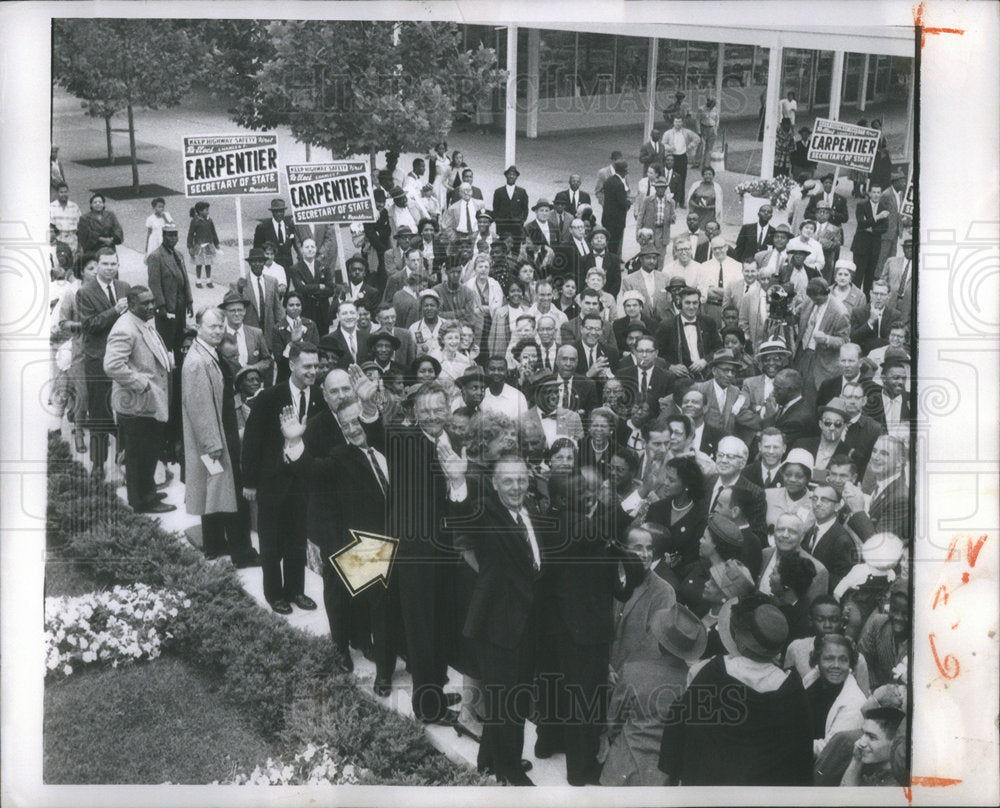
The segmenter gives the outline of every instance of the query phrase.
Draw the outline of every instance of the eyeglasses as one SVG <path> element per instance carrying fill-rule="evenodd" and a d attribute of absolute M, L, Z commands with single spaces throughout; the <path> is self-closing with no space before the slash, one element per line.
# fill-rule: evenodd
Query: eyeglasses
<path fill-rule="evenodd" d="M 717 452 L 716 459 L 727 460 L 731 460 L 746 459 L 745 455 L 739 454 Z"/>
<path fill-rule="evenodd" d="M 822 426 L 836 428 L 840 428 L 844 426 L 843 422 L 837 422 L 826 420 L 822 420 L 820 423 Z"/>
<path fill-rule="evenodd" d="M 825 502 L 831 504 L 836 504 L 839 500 L 833 498 L 820 496 L 814 494 L 810 496 L 811 501 L 816 502 Z"/>

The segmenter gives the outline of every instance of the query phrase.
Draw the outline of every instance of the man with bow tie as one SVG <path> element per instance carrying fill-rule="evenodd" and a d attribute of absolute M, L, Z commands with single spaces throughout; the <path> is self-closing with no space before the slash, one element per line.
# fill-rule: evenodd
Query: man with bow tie
<path fill-rule="evenodd" d="M 689 287 L 681 292 L 681 316 L 663 320 L 656 333 L 657 348 L 675 376 L 699 379 L 704 378 L 710 356 L 722 346 L 718 328 L 710 318 L 700 313 L 701 293 L 698 289 Z"/>

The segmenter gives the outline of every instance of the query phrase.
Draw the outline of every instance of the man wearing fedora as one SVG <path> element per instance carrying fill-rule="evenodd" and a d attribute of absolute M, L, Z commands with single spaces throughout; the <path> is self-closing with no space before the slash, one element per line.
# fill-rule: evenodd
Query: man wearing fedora
<path fill-rule="evenodd" d="M 244 322 L 248 303 L 235 291 L 230 290 L 224 297 L 221 306 L 226 315 L 227 322 L 225 332 L 237 345 L 237 357 L 240 367 L 251 366 L 256 368 L 260 373 L 265 386 L 271 386 L 273 369 L 269 344 L 261 330 Z"/>
<path fill-rule="evenodd" d="M 814 471 L 813 478 L 817 480 L 826 475 L 817 472 L 825 472 L 832 458 L 837 454 L 849 455 L 850 449 L 843 441 L 845 425 L 850 418 L 844 400 L 838 396 L 818 407 L 818 419 L 819 435 L 801 438 L 795 442 L 793 448 L 806 449 L 814 458 Z"/>
<path fill-rule="evenodd" d="M 840 347 L 851 340 L 849 314 L 841 302 L 831 296 L 828 284 L 821 278 L 813 278 L 806 284 L 806 295 L 809 300 L 803 306 L 799 315 L 799 332 L 801 336 L 796 364 L 804 379 L 810 400 L 815 400 L 815 393 L 825 380 L 838 375 Z"/>
<path fill-rule="evenodd" d="M 915 266 L 913 262 L 912 235 L 908 233 L 902 240 L 902 256 L 891 256 L 885 262 L 879 279 L 885 281 L 888 285 L 891 304 L 900 314 L 903 321 L 908 323 L 914 318 L 912 286 Z"/>
<path fill-rule="evenodd" d="M 497 234 L 502 238 L 509 235 L 514 238 L 515 246 L 519 247 L 524 235 L 523 226 L 528 217 L 529 209 L 529 201 L 527 192 L 516 184 L 520 173 L 515 165 L 509 165 L 504 173 L 505 184 L 495 190 L 493 197 L 492 212 L 496 225 Z"/>
<path fill-rule="evenodd" d="M 271 201 L 269 209 L 271 214 L 270 218 L 261 222 L 256 226 L 253 242 L 253 248 L 262 249 L 265 243 L 270 242 L 274 244 L 276 248 L 275 260 L 287 271 L 294 265 L 293 250 L 300 261 L 301 255 L 296 235 L 296 229 L 291 216 L 285 216 L 286 206 L 284 200 L 277 198 Z"/>
<path fill-rule="evenodd" d="M 824 267 L 821 275 L 831 284 L 844 240 L 842 227 L 831 221 L 832 208 L 829 203 L 821 200 L 816 205 L 815 216 L 817 225 L 816 232 L 816 238 L 823 250 L 824 258 Z M 855 265 L 851 261 L 852 273 Z"/>
<path fill-rule="evenodd" d="M 841 226 L 847 222 L 849 217 L 847 202 L 846 198 L 834 191 L 834 173 L 828 173 L 820 178 L 820 188 L 813 192 L 805 211 L 806 218 L 815 218 L 815 212 L 821 203 L 826 203 L 831 212 L 829 221 L 835 226 Z"/>
<path fill-rule="evenodd" d="M 261 330 L 268 345 L 273 343 L 275 326 L 285 317 L 278 292 L 278 285 L 275 279 L 264 273 L 265 261 L 265 250 L 256 247 L 251 249 L 246 260 L 250 268 L 248 275 L 239 279 L 231 285 L 230 289 L 236 293 L 244 303 L 246 324 Z"/>
<path fill-rule="evenodd" d="M 534 406 L 525 410 L 519 420 L 522 429 L 537 428 L 545 434 L 546 445 L 550 446 L 559 437 L 569 437 L 579 442 L 583 437 L 584 432 L 580 415 L 575 411 L 558 405 L 560 394 L 559 380 L 554 372 L 547 370 L 539 370 L 530 377 L 530 385 L 533 392 Z"/>
<path fill-rule="evenodd" d="M 908 226 L 911 222 L 910 217 L 904 217 L 901 212 L 907 181 L 907 175 L 900 167 L 892 170 L 890 181 L 890 187 L 884 190 L 879 200 L 878 211 L 889 213 L 885 220 L 885 230 L 881 234 L 879 254 L 875 268 L 875 276 L 879 276 L 887 259 L 896 255 L 898 248 L 898 242 L 904 226 Z"/>
<path fill-rule="evenodd" d="M 650 229 L 653 233 L 653 245 L 660 251 L 660 257 L 657 268 L 662 270 L 663 262 L 663 256 L 670 241 L 670 226 L 675 220 L 675 204 L 673 198 L 667 196 L 668 182 L 663 176 L 657 176 L 651 183 L 655 190 L 654 196 L 645 200 L 638 214 L 636 224 L 637 229 Z"/>
<path fill-rule="evenodd" d="M 658 766 L 672 785 L 808 786 L 812 781 L 812 735 L 807 698 L 798 673 L 782 671 L 774 662 L 787 641 L 789 630 L 786 618 L 774 603 L 753 594 L 727 601 L 719 613 L 718 633 L 728 653 L 718 655 L 698 668 L 684 694 L 670 706 L 661 742 Z M 729 703 L 741 704 L 739 720 L 725 720 Z"/>
<path fill-rule="evenodd" d="M 610 253 L 620 256 L 627 216 L 631 201 L 626 177 L 628 173 L 628 163 L 623 159 L 618 159 L 613 164 L 614 171 L 605 182 L 603 188 L 604 199 L 603 203 L 601 224 L 609 232 L 608 241 L 608 249 Z"/>
<path fill-rule="evenodd" d="M 154 294 L 156 306 L 156 328 L 168 348 L 174 355 L 175 365 L 179 366 L 187 315 L 193 316 L 193 299 L 189 280 L 181 251 L 177 250 L 178 232 L 176 224 L 168 221 L 163 227 L 163 242 L 146 257 L 148 287 Z"/>
<path fill-rule="evenodd" d="M 395 352 L 401 348 L 401 342 L 395 334 L 389 331 L 379 329 L 371 332 L 367 337 L 368 355 L 370 359 L 376 366 L 383 377 L 388 372 L 397 371 L 405 374 L 407 368 L 394 360 Z"/>

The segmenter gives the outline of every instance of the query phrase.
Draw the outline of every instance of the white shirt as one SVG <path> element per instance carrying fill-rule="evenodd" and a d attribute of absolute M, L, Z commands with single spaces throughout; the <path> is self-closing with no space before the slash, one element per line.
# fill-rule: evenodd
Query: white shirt
<path fill-rule="evenodd" d="M 241 366 L 245 366 L 248 361 L 248 352 L 244 328 L 242 325 L 238 329 L 234 330 L 227 326 L 227 334 L 233 335 L 237 344 L 239 361 Z"/>
<path fill-rule="evenodd" d="M 765 401 L 773 396 L 774 380 L 771 378 L 765 375 L 764 380 L 763 392 Z"/>
<path fill-rule="evenodd" d="M 358 350 L 357 337 L 358 339 L 357 330 L 352 331 L 348 331 L 341 327 L 340 330 L 342 336 L 352 355 L 353 360 L 357 358 Z"/>
<path fill-rule="evenodd" d="M 669 150 L 672 155 L 685 155 L 687 151 L 687 139 L 683 129 L 679 130 L 671 128 L 663 135 L 662 141 Z"/>
<path fill-rule="evenodd" d="M 505 383 L 499 395 L 494 395 L 489 388 L 486 389 L 481 406 L 481 411 L 499 413 L 513 420 L 519 419 L 523 413 L 527 411 L 528 405 L 525 396 L 517 389 Z"/>
<path fill-rule="evenodd" d="M 540 346 L 541 353 L 540 360 L 540 367 L 548 369 L 555 369 L 555 362 L 558 346 L 554 341 L 549 347 Z M 546 364 L 546 355 L 548 358 L 548 364 Z"/>
<path fill-rule="evenodd" d="M 300 397 L 303 391 L 305 394 L 305 412 L 307 418 L 309 407 L 311 390 L 307 387 L 300 390 L 295 384 L 291 377 L 288 382 L 291 395 L 292 405 L 295 409 L 297 415 L 300 410 Z"/>
<path fill-rule="evenodd" d="M 815 337 L 815 332 L 820 329 L 820 325 L 829 304 L 829 297 L 820 307 L 814 307 L 812 314 L 810 315 L 811 329 L 809 323 L 807 323 L 807 329 L 810 333 L 810 338 L 808 343 L 805 347 L 811 350 L 815 350 L 817 345 Z"/>
<path fill-rule="evenodd" d="M 438 345 L 437 338 L 443 321 L 440 317 L 433 328 L 429 327 L 423 319 L 418 320 L 409 326 L 409 329 L 415 338 L 418 333 L 422 334 L 426 343 L 432 347 Z"/>
<path fill-rule="evenodd" d="M 529 542 L 534 562 L 535 568 L 539 570 L 541 561 L 537 539 L 527 510 L 522 506 L 520 510 L 516 511 L 508 509 L 512 519 L 516 522 L 519 515 L 524 524 Z"/>
<path fill-rule="evenodd" d="M 713 386 L 719 411 L 724 415 L 726 410 L 726 403 L 727 391 L 723 388 L 713 379 Z"/>
<path fill-rule="evenodd" d="M 513 185 L 507 184 L 505 186 L 505 190 L 508 197 L 511 201 L 513 198 L 516 185 L 517 184 Z"/>
<path fill-rule="evenodd" d="M 543 415 L 540 413 L 540 419 L 543 432 L 544 433 L 547 447 L 551 447 L 558 437 L 558 422 L 555 412 L 548 415 Z"/>
<path fill-rule="evenodd" d="M 536 220 L 536 223 L 539 227 L 547 243 L 551 243 L 551 239 L 548 221 L 542 222 Z"/>
<path fill-rule="evenodd" d="M 692 445 L 700 448 L 705 425 L 704 420 L 701 425 L 694 427 L 694 436 L 692 440 Z"/>
<path fill-rule="evenodd" d="M 385 479 L 388 480 L 388 468 L 386 458 L 379 452 L 370 446 L 362 449 L 371 466 L 372 458 L 373 455 L 378 465 L 379 469 L 383 474 Z"/>
<path fill-rule="evenodd" d="M 656 285 L 654 272 L 649 272 L 642 270 L 639 272 L 644 283 L 648 298 L 651 301 L 655 300 Z"/>
<path fill-rule="evenodd" d="M 897 396 L 895 399 L 890 398 L 884 391 L 882 394 L 883 408 L 885 416 L 887 430 L 891 434 L 893 429 L 900 425 L 901 413 L 902 395 Z"/>
<path fill-rule="evenodd" d="M 761 468 L 761 472 L 762 482 L 765 487 L 767 487 L 769 472 L 773 482 L 780 482 L 779 470 L 782 464 L 780 463 L 772 469 L 768 469 L 767 465 L 762 460 L 760 464 Z"/>
<path fill-rule="evenodd" d="M 685 340 L 688 346 L 692 363 L 701 359 L 697 343 L 697 328 L 691 328 L 686 326 L 691 325 L 696 325 L 696 321 L 692 321 L 690 324 L 682 318 L 681 325 Z"/>

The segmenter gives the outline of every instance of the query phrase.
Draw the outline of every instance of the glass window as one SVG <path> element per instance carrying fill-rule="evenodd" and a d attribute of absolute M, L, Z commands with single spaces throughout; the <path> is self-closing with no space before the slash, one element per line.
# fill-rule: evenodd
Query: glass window
<path fill-rule="evenodd" d="M 611 93 L 615 71 L 615 44 L 613 35 L 579 33 L 579 39 L 577 84 L 581 96 L 587 96 Z"/>
<path fill-rule="evenodd" d="M 539 80 L 539 98 L 570 97 L 574 94 L 576 36 L 575 32 L 566 32 L 541 30 L 540 37 Z"/>
<path fill-rule="evenodd" d="M 616 52 L 615 92 L 632 92 L 645 90 L 647 77 L 649 52 L 648 38 L 636 37 L 618 37 Z"/>

